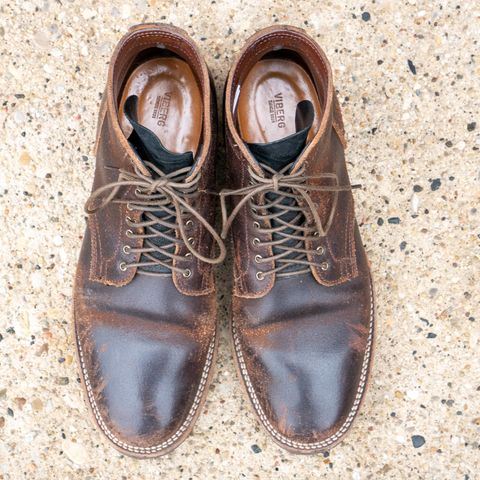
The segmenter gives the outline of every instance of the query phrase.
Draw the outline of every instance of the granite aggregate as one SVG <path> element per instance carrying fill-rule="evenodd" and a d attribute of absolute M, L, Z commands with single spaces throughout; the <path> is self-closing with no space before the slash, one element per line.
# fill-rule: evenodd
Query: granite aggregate
<path fill-rule="evenodd" d="M 471 480 L 480 478 L 480 362 L 479 358 L 480 180 L 480 4 L 474 1 L 424 0 L 307 1 L 269 0 L 184 0 L 1 0 L 0 5 L 0 189 L 1 240 L 0 301 L 0 479 L 243 479 L 384 479 Z M 345 440 L 331 451 L 312 456 L 295 456 L 279 448 L 259 425 L 241 388 L 233 363 L 227 328 L 231 282 L 230 262 L 218 269 L 220 346 L 215 375 L 205 407 L 190 437 L 173 453 L 157 459 L 141 460 L 125 457 L 109 446 L 93 425 L 83 399 L 72 337 L 72 282 L 85 225 L 83 207 L 90 190 L 94 166 L 93 147 L 97 116 L 110 56 L 117 41 L 131 24 L 156 21 L 181 26 L 197 41 L 212 71 L 220 102 L 227 71 L 246 38 L 260 28 L 277 23 L 301 26 L 319 42 L 331 61 L 348 140 L 347 158 L 352 182 L 363 186 L 355 191 L 356 213 L 372 267 L 377 308 L 377 335 L 371 383 L 359 417 Z"/>

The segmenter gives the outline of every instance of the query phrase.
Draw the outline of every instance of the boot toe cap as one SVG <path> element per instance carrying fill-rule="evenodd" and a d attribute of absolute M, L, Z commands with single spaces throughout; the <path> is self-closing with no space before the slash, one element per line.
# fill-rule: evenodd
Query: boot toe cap
<path fill-rule="evenodd" d="M 214 350 L 214 340 L 204 348 L 184 332 L 167 330 L 162 334 L 160 329 L 152 335 L 140 333 L 138 329 L 125 328 L 120 330 L 106 324 L 97 323 L 78 343 L 81 370 L 89 404 L 98 426 L 115 447 L 124 453 L 136 456 L 156 456 L 166 453 L 183 440 L 189 431 L 198 410 L 206 384 Z M 83 353 L 82 345 L 88 348 L 88 356 Z"/>
<path fill-rule="evenodd" d="M 370 359 L 372 331 L 353 332 L 346 326 L 345 331 L 337 325 L 332 329 L 319 331 L 318 322 L 306 322 L 297 324 L 295 329 L 289 329 L 288 334 L 273 328 L 260 334 L 257 330 L 242 335 L 242 343 L 237 338 L 235 345 L 241 372 L 257 414 L 269 432 L 280 445 L 295 452 L 313 453 L 327 449 L 336 444 L 349 428 L 358 411 L 366 386 Z"/>

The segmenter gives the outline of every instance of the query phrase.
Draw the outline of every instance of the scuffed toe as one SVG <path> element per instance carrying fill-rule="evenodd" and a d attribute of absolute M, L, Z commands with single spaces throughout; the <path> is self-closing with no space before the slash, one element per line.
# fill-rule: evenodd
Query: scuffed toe
<path fill-rule="evenodd" d="M 97 320 L 94 326 L 80 334 L 77 342 L 83 379 L 90 407 L 101 430 L 117 449 L 131 455 L 144 456 L 153 456 L 167 453 L 174 445 L 178 444 L 189 431 L 198 409 L 211 366 L 215 342 L 204 346 L 196 342 L 187 332 L 162 330 L 157 324 L 155 329 L 132 329 L 125 325 L 120 330 L 117 323 L 113 326 Z M 88 359 L 83 353 L 82 345 L 88 344 L 90 353 Z"/>

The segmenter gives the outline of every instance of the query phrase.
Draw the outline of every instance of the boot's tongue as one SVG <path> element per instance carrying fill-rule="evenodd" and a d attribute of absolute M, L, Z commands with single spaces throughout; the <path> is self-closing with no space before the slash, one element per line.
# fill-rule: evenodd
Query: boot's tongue
<path fill-rule="evenodd" d="M 312 102 L 305 100 L 297 104 L 295 120 L 296 133 L 290 135 L 278 140 L 267 143 L 249 143 L 247 144 L 252 154 L 258 162 L 267 165 L 277 171 L 280 170 L 297 159 L 305 147 L 307 141 L 307 137 L 314 120 L 314 108 Z"/>
<path fill-rule="evenodd" d="M 125 103 L 124 108 L 125 115 L 132 126 L 133 130 L 128 140 L 135 149 L 142 160 L 151 162 L 166 174 L 173 172 L 179 169 L 192 166 L 194 162 L 193 152 L 177 153 L 172 152 L 165 148 L 158 137 L 149 129 L 137 122 L 137 109 L 138 97 L 134 95 L 128 97 Z"/>
<path fill-rule="evenodd" d="M 193 152 L 177 153 L 172 152 L 165 148 L 158 137 L 149 129 L 138 123 L 137 118 L 137 109 L 138 97 L 134 95 L 128 97 L 125 103 L 124 108 L 125 115 L 132 126 L 133 130 L 128 140 L 131 145 L 136 151 L 142 160 L 150 162 L 156 165 L 164 174 L 168 174 L 180 169 L 193 166 L 194 161 Z M 175 232 L 162 225 L 146 226 L 145 233 L 155 235 L 148 240 L 156 246 L 160 248 L 164 248 L 173 254 L 175 249 L 175 245 L 165 237 L 156 235 L 160 231 L 171 236 L 175 237 Z M 157 273 L 170 273 L 171 270 L 163 265 L 159 264 L 144 267 L 145 271 Z M 168 264 L 170 262 L 170 258 L 157 250 L 148 255 Z M 176 219 L 164 211 L 153 212 L 160 218 L 172 222 Z M 150 263 L 152 259 L 142 253 L 140 261 Z"/>
<path fill-rule="evenodd" d="M 253 143 L 247 144 L 252 154 L 258 162 L 278 171 L 295 161 L 299 157 L 306 145 L 308 134 L 312 126 L 314 118 L 314 108 L 312 102 L 305 100 L 297 104 L 295 121 L 296 127 L 296 133 L 275 141 L 261 144 L 257 143 Z M 285 210 L 280 206 L 271 207 L 272 213 L 277 213 L 284 212 L 279 218 L 284 222 L 292 222 L 300 225 L 304 220 L 303 215 L 296 219 L 297 213 L 293 210 Z M 281 202 L 282 205 L 291 206 L 295 205 L 295 200 L 289 197 L 284 197 Z M 285 247 L 296 247 L 297 240 L 291 239 L 281 243 Z M 292 264 L 283 270 L 284 273 L 292 272 L 299 269 L 298 265 Z M 278 194 L 270 192 L 266 194 L 267 200 L 274 201 L 278 198 Z M 285 252 L 285 250 L 278 246 L 273 246 L 273 251 L 276 256 Z M 272 237 L 274 241 L 284 240 L 284 236 L 278 233 L 273 233 Z M 294 234 L 295 230 L 287 226 L 283 231 L 284 234 Z M 282 225 L 278 220 L 272 219 L 272 227 L 276 228 Z M 291 252 L 284 259 L 294 259 L 298 254 Z"/>

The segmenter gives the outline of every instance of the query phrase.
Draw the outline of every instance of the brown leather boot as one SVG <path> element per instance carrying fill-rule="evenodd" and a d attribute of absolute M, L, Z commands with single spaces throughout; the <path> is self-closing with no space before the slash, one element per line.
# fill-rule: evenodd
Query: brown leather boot
<path fill-rule="evenodd" d="M 344 157 L 345 140 L 340 109 L 335 93 L 330 66 L 323 52 L 315 42 L 299 28 L 276 26 L 260 31 L 249 39 L 232 68 L 227 81 L 225 105 L 227 157 L 231 190 L 222 191 L 223 237 L 231 226 L 234 250 L 234 292 L 232 302 L 232 334 L 239 371 L 257 415 L 277 443 L 292 452 L 311 453 L 329 449 L 342 438 L 357 414 L 365 391 L 369 369 L 374 331 L 373 298 L 369 267 L 354 214 L 353 198 Z M 227 215 L 226 198 L 232 199 L 231 213 Z"/>
<path fill-rule="evenodd" d="M 82 378 L 90 408 L 99 427 L 119 451 L 138 457 L 157 456 L 169 452 L 185 439 L 192 427 L 207 392 L 216 350 L 216 313 L 215 288 L 212 265 L 222 261 L 225 253 L 223 243 L 211 225 L 214 220 L 214 198 L 205 192 L 214 187 L 214 156 L 216 136 L 215 96 L 207 67 L 197 47 L 183 31 L 169 26 L 150 24 L 134 27 L 120 40 L 111 60 L 106 89 L 100 109 L 96 149 L 97 160 L 92 194 L 86 205 L 88 222 L 79 261 L 74 292 L 75 332 Z"/>

